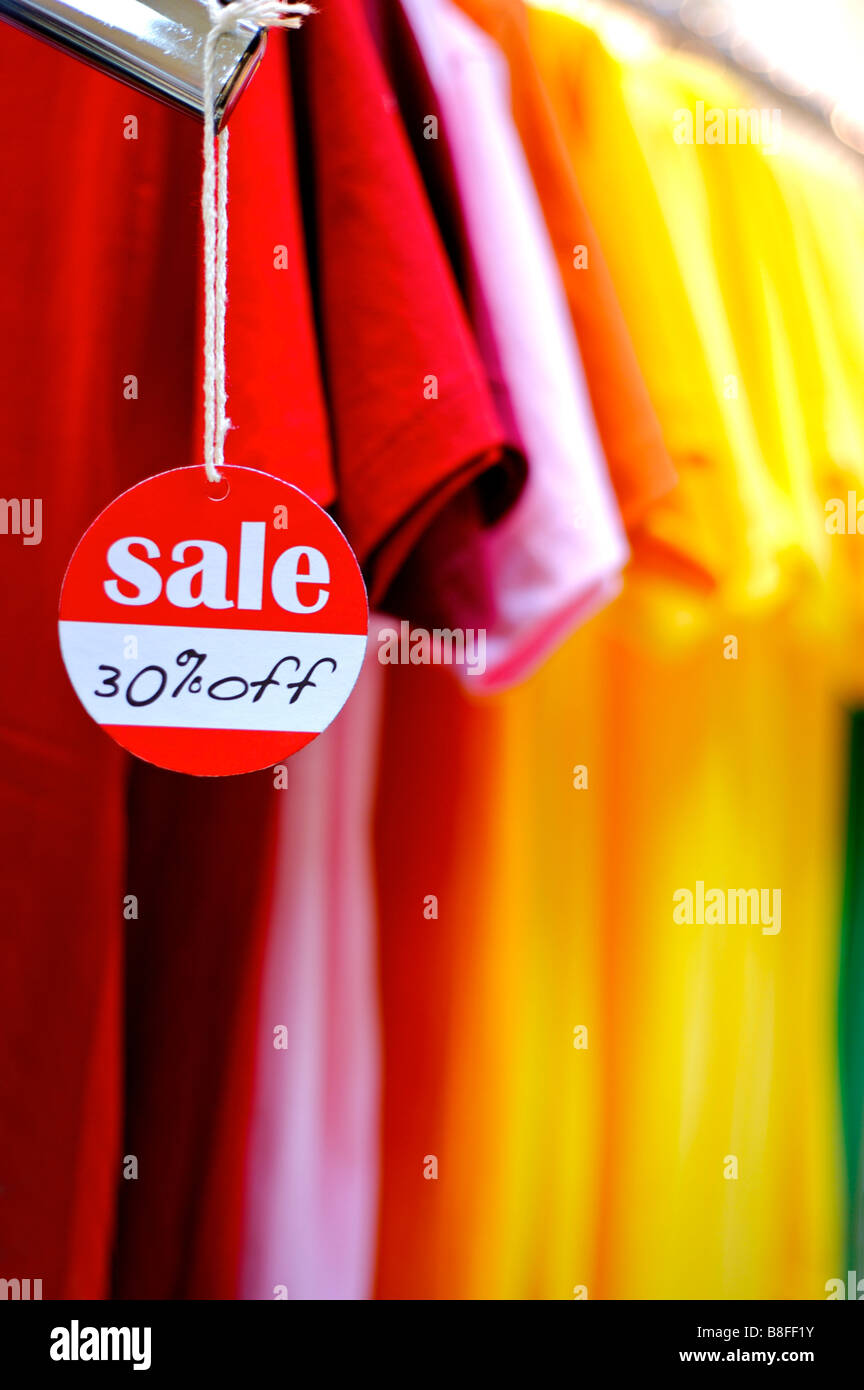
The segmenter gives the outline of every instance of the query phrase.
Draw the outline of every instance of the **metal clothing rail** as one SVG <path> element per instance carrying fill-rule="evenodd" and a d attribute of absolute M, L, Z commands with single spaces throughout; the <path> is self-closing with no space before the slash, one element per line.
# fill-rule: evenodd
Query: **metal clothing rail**
<path fill-rule="evenodd" d="M 203 120 L 203 50 L 211 22 L 206 0 L 0 0 L 0 15 L 18 28 L 23 28 L 142 91 Z M 251 24 L 239 23 L 235 32 L 224 35 L 216 49 L 216 128 L 224 123 L 264 52 L 265 32 Z"/>

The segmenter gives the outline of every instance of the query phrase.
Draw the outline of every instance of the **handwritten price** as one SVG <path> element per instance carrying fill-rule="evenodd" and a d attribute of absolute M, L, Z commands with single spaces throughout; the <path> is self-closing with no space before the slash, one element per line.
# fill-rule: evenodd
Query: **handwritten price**
<path fill-rule="evenodd" d="M 242 699 L 255 690 L 250 703 L 258 703 L 270 687 L 280 687 L 292 692 L 289 703 L 294 705 L 306 689 L 315 688 L 318 683 L 311 678 L 320 666 L 329 666 L 332 674 L 338 667 L 333 657 L 321 657 L 311 665 L 305 675 L 294 681 L 275 680 L 276 674 L 285 663 L 293 663 L 293 674 L 299 674 L 301 663 L 297 656 L 286 655 L 276 662 L 267 676 L 260 680 L 248 681 L 238 675 L 223 676 L 206 686 L 206 697 L 221 701 Z M 102 678 L 102 687 L 92 691 L 99 698 L 112 698 L 124 694 L 126 702 L 132 707 L 143 707 L 153 704 L 165 695 L 169 682 L 168 671 L 159 665 L 148 665 L 137 672 L 128 683 L 124 692 L 120 691 L 121 669 L 114 666 L 101 664 L 97 670 L 109 673 Z M 175 663 L 179 668 L 190 667 L 167 698 L 175 699 L 185 692 L 192 696 L 204 692 L 204 677 L 199 673 L 207 660 L 207 654 L 187 648 L 176 656 Z M 143 679 L 151 673 L 156 679 L 156 688 L 144 695 L 150 683 Z M 227 686 L 241 688 L 222 693 Z"/>

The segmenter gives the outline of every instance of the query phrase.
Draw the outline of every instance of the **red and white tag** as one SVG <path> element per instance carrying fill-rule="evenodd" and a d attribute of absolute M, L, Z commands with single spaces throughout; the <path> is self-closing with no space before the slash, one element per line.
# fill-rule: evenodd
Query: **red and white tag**
<path fill-rule="evenodd" d="M 269 767 L 306 745 L 329 725 L 349 696 L 364 660 L 369 613 L 363 580 L 353 552 L 333 520 L 302 492 L 267 473 L 224 465 L 222 484 L 208 485 L 200 466 L 178 469 L 149 478 L 118 497 L 93 522 L 73 554 L 62 587 L 59 627 L 61 650 L 70 679 L 86 711 L 124 748 L 157 766 L 200 775 L 226 775 Z"/>

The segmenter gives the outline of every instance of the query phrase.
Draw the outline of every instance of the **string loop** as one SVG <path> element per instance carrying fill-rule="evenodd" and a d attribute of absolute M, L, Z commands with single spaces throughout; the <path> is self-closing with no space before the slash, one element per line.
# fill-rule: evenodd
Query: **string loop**
<path fill-rule="evenodd" d="M 227 401 L 225 347 L 225 330 L 227 303 L 227 250 L 228 130 L 224 128 L 216 135 L 215 127 L 216 77 L 215 53 L 219 37 L 234 30 L 242 20 L 259 27 L 297 28 L 315 10 L 308 3 L 287 3 L 282 0 L 233 0 L 223 5 L 217 0 L 207 0 L 211 24 L 205 43 L 203 74 L 204 139 L 202 190 L 202 212 L 204 239 L 205 310 L 204 356 L 204 465 L 207 478 L 211 483 L 222 481 L 219 469 L 224 461 L 224 442 L 230 423 L 226 413 Z"/>

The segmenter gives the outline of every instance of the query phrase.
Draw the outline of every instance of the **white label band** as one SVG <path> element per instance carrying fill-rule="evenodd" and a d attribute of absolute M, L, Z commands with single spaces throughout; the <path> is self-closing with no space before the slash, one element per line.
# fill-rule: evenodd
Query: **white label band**
<path fill-rule="evenodd" d="M 366 635 L 277 632 L 226 628 L 59 621 L 61 652 L 77 695 L 92 718 L 101 725 L 318 733 L 327 727 L 347 699 L 363 664 Z"/>

